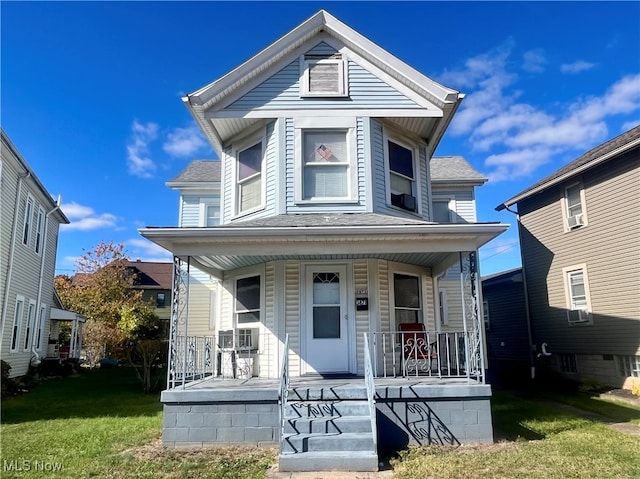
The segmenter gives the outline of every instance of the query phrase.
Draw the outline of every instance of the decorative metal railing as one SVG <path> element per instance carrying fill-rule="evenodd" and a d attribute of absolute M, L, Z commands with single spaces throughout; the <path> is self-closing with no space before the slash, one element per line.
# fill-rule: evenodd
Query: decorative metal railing
<path fill-rule="evenodd" d="M 246 336 L 239 336 L 233 331 L 223 331 L 217 334 L 208 336 L 182 335 L 175 335 L 171 351 L 170 363 L 172 367 L 170 375 L 169 388 L 183 387 L 192 382 L 212 377 L 223 379 L 247 379 L 258 374 L 261 369 L 264 377 L 275 377 L 275 363 L 276 359 L 272 353 L 276 350 L 277 339 L 272 333 L 253 334 L 250 341 Z M 274 373 L 269 374 L 273 364 Z"/>
<path fill-rule="evenodd" d="M 280 421 L 281 423 L 281 433 L 280 437 L 284 438 L 287 399 L 288 395 L 289 383 L 289 336 L 287 332 L 281 358 L 279 388 Z"/>
<path fill-rule="evenodd" d="M 474 351 L 470 354 L 469 347 L 480 349 L 480 344 L 474 342 L 474 333 L 461 331 L 449 332 L 415 332 L 393 331 L 391 332 L 381 332 L 365 333 L 370 347 L 373 376 L 378 378 L 399 377 L 417 377 L 462 378 L 484 382 L 484 375 L 474 366 L 470 368 L 468 358 L 481 353 Z"/>
<path fill-rule="evenodd" d="M 377 450 L 377 414 L 375 402 L 375 386 L 371 356 L 371 352 L 367 334 L 364 334 L 364 376 L 367 393 L 367 397 L 369 405 L 370 417 L 374 443 L 374 450 Z"/>

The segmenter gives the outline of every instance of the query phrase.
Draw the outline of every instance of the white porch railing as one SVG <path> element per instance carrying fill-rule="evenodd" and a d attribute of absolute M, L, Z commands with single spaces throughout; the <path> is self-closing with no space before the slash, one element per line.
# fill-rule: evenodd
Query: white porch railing
<path fill-rule="evenodd" d="M 394 331 L 392 332 L 381 332 L 367 333 L 374 377 L 380 378 L 399 377 L 418 377 L 463 378 L 484 382 L 484 375 L 482 370 L 480 358 L 481 354 L 480 345 L 475 342 L 473 333 L 457 331 L 453 332 L 410 332 Z"/>
<path fill-rule="evenodd" d="M 255 334 L 249 342 L 246 336 L 241 337 L 230 331 L 208 336 L 186 336 L 178 335 L 171 351 L 169 378 L 168 388 L 170 389 L 186 385 L 191 382 L 213 377 L 240 379 L 247 379 L 258 374 L 261 368 L 270 368 L 277 360 L 274 356 L 277 350 L 277 338 L 269 333 Z"/>

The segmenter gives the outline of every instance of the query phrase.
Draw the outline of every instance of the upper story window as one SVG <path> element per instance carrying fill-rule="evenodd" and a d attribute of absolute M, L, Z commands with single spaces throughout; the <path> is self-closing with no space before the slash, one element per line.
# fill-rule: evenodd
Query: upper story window
<path fill-rule="evenodd" d="M 310 130 L 303 133 L 304 174 L 303 179 L 303 199 L 334 198 L 347 198 L 349 194 L 349 162 L 347 142 L 347 132 L 343 130 Z"/>
<path fill-rule="evenodd" d="M 342 203 L 356 201 L 357 188 L 355 135 L 356 121 L 354 117 L 323 117 L 321 118 L 301 118 L 295 120 L 295 150 L 296 172 L 295 201 L 299 203 Z"/>
<path fill-rule="evenodd" d="M 565 192 L 565 196 L 567 227 L 570 229 L 585 225 L 585 222 L 583 200 L 583 190 L 581 184 L 575 184 L 566 188 Z"/>
<path fill-rule="evenodd" d="M 33 214 L 34 202 L 32 196 L 27 196 L 25 207 L 23 231 L 22 241 L 24 245 L 29 246 L 31 241 L 31 236 L 33 221 Z"/>
<path fill-rule="evenodd" d="M 451 223 L 455 222 L 454 218 L 455 206 L 455 201 L 453 198 L 441 196 L 434 196 L 432 200 L 432 209 L 433 207 L 432 221 L 440 223 Z"/>
<path fill-rule="evenodd" d="M 345 68 L 345 61 L 342 54 L 337 53 L 330 55 L 304 55 L 302 62 L 301 83 L 301 96 L 334 97 L 341 97 L 347 95 Z"/>
<path fill-rule="evenodd" d="M 413 212 L 417 212 L 416 187 L 416 180 L 414 160 L 414 151 L 406 146 L 402 145 L 395 141 L 387 140 L 387 150 L 389 169 L 390 201 L 391 205 Z"/>
<path fill-rule="evenodd" d="M 262 143 L 261 141 L 253 145 L 238 152 L 237 167 L 237 213 L 239 214 L 256 208 L 262 205 L 262 159 L 263 153 Z"/>
<path fill-rule="evenodd" d="M 36 230 L 36 240 L 34 250 L 37 254 L 40 254 L 43 246 L 44 237 L 45 215 L 43 208 L 39 208 L 37 217 Z"/>
<path fill-rule="evenodd" d="M 219 200 L 208 199 L 202 200 L 201 198 L 200 209 L 200 226 L 210 227 L 212 226 L 216 226 L 220 224 L 220 209 Z"/>
<path fill-rule="evenodd" d="M 159 308 L 164 308 L 166 305 L 166 300 L 165 293 L 157 293 L 156 300 L 156 307 Z"/>

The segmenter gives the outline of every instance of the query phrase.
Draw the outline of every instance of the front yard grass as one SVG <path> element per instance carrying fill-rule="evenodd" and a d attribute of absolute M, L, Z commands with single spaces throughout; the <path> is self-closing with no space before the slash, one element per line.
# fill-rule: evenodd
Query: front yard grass
<path fill-rule="evenodd" d="M 162 420 L 162 409 L 158 394 L 142 394 L 140 383 L 130 368 L 118 368 L 90 371 L 67 378 L 46 380 L 31 392 L 2 401 L 1 449 L 0 478 L 19 478 L 40 477 L 65 479 L 88 478 L 107 478 L 111 479 L 132 478 L 206 478 L 210 479 L 261 478 L 273 460 L 274 451 L 245 448 L 222 448 L 201 453 L 165 450 L 159 446 Z"/>
<path fill-rule="evenodd" d="M 179 479 L 260 479 L 265 477 L 267 469 L 276 462 L 277 450 L 242 447 L 222 447 L 200 451 L 166 450 L 160 444 L 162 409 L 157 394 L 142 395 L 140 384 L 128 368 L 115 368 L 82 373 L 68 378 L 47 380 L 29 393 L 2 402 L 0 477 L 16 479 L 34 477 L 74 479 L 78 478 L 123 479 L 128 478 Z M 611 421 L 639 421 L 640 408 L 571 394 L 525 396 L 497 390 L 491 403 L 497 444 L 451 448 L 413 448 L 392 459 L 393 477 L 397 479 L 500 478 L 564 478 L 627 479 L 640 477 L 640 439 L 610 429 L 604 424 L 558 406 L 559 401 L 607 416 Z M 352 477 L 367 477 L 364 473 Z M 322 478 L 322 472 L 313 477 Z"/>
<path fill-rule="evenodd" d="M 480 478 L 484 479 L 501 478 L 535 479 L 542 478 L 635 479 L 640 477 L 640 438 L 614 431 L 601 422 L 588 419 L 582 415 L 568 412 L 558 404 L 550 401 L 550 396 L 537 394 L 529 399 L 525 396 L 498 390 L 492 400 L 492 411 L 496 443 L 492 445 L 467 446 L 451 449 L 430 447 L 413 449 L 402 453 L 398 459 L 392 461 L 395 479 L 451 479 Z M 608 403 L 602 408 L 593 407 L 605 400 L 591 401 L 585 396 L 573 394 L 553 394 L 554 399 L 575 406 L 588 404 L 590 410 L 606 416 L 613 421 L 628 421 L 640 418 L 640 409 L 618 403 Z"/>

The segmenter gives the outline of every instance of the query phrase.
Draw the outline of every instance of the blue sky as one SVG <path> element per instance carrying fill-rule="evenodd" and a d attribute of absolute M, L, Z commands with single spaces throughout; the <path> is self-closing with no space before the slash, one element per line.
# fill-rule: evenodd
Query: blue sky
<path fill-rule="evenodd" d="M 2 127 L 53 196 L 62 195 L 63 209 L 72 222 L 60 232 L 57 273 L 73 273 L 75 259 L 102 241 L 124 242 L 129 256 L 146 260 L 168 260 L 171 256 L 140 237 L 138 227 L 177 225 L 178 193 L 164 186 L 192 160 L 216 157 L 179 99 L 231 70 L 323 8 L 423 74 L 467 94 L 436 155 L 462 155 L 491 180 L 477 191 L 479 220 L 516 224 L 512 214 L 494 211 L 495 206 L 592 148 L 640 123 L 640 2 L 153 2 L 1 2 L 1 103 Z M 481 271 L 484 276 L 521 265 L 515 226 L 481 250 Z"/>

